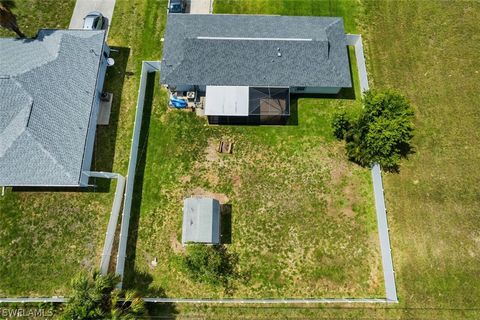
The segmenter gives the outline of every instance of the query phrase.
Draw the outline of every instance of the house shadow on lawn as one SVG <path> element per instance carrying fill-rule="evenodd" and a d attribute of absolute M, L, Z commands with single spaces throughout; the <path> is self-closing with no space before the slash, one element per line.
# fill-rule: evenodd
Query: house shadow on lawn
<path fill-rule="evenodd" d="M 126 70 L 130 49 L 122 47 L 111 47 L 112 51 L 110 56 L 115 59 L 115 66 L 108 67 L 107 71 L 103 91 L 113 93 L 113 97 L 109 126 L 97 126 L 94 150 L 92 160 L 91 171 L 97 171 L 112 172 L 113 168 L 115 152 L 117 134 L 122 95 L 125 77 L 127 73 Z M 109 193 L 111 184 L 110 179 L 91 178 L 89 182 L 95 186 L 83 188 L 75 187 L 14 187 L 12 191 L 17 192 L 96 192 Z"/>
<path fill-rule="evenodd" d="M 115 64 L 107 69 L 107 73 L 104 88 L 104 92 L 111 92 L 113 96 L 109 125 L 103 126 L 97 126 L 96 138 L 92 163 L 91 170 L 95 171 L 112 172 L 114 164 L 118 125 L 121 110 L 122 96 L 125 78 L 127 76 L 126 71 L 130 50 L 130 48 L 120 47 L 111 47 L 111 51 L 110 56 L 115 59 Z M 110 192 L 110 181 L 107 179 L 91 178 L 91 183 L 95 185 L 93 188 L 95 192 Z"/>

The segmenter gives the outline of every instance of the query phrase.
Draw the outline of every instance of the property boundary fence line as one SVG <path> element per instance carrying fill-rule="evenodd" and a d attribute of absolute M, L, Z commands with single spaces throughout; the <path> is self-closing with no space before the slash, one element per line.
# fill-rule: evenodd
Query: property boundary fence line
<path fill-rule="evenodd" d="M 19 297 L 17 298 L 0 298 L 0 304 L 3 303 L 63 303 L 67 301 L 68 299 L 64 297 L 29 297 L 21 298 L 23 297 Z"/>
<path fill-rule="evenodd" d="M 380 249 L 381 253 L 386 295 L 386 300 L 393 302 L 398 302 L 393 265 L 393 262 L 391 254 L 391 247 L 389 237 L 389 233 L 383 185 L 380 165 L 376 163 L 372 167 L 371 171 L 374 191 L 374 195 L 378 229 L 379 235 Z M 347 34 L 347 44 L 354 46 L 360 83 L 360 86 L 362 94 L 369 89 L 368 79 L 364 54 L 362 39 L 361 35 L 351 34 Z"/>
<path fill-rule="evenodd" d="M 365 304 L 378 303 L 392 303 L 388 299 L 380 298 L 320 298 L 294 299 L 296 298 L 286 299 L 216 299 L 200 298 L 196 299 L 182 298 L 148 298 L 142 298 L 142 300 L 147 303 L 173 303 L 196 304 L 316 304 L 320 303 L 325 304 L 361 303 Z M 68 297 L 24 297 L 26 298 L 19 297 L 17 298 L 0 298 L 0 304 L 3 303 L 64 303 L 68 301 Z M 122 298 L 120 301 L 124 301 Z"/>
<path fill-rule="evenodd" d="M 190 299 L 184 298 L 143 298 L 144 301 L 150 303 L 179 303 L 202 304 L 206 303 L 211 304 L 316 304 L 320 303 L 325 304 L 360 303 L 390 303 L 389 299 L 381 298 L 315 298 L 297 299 L 293 298 L 279 299 L 271 298 L 273 299 L 214 299 L 200 298 L 196 299 L 194 298 Z"/>
<path fill-rule="evenodd" d="M 116 189 L 109 222 L 107 228 L 101 260 L 100 266 L 100 270 L 101 274 L 107 274 L 109 268 L 113 245 L 119 214 L 122 204 L 124 188 L 125 188 L 125 178 L 121 175 L 117 173 L 101 172 L 97 172 L 88 171 L 84 172 L 87 176 L 92 177 L 108 179 L 117 179 Z"/>
<path fill-rule="evenodd" d="M 138 93 L 136 110 L 129 162 L 127 175 L 127 179 L 122 216 L 119 239 L 118 251 L 115 271 L 121 277 L 121 281 L 117 287 L 122 288 L 126 255 L 129 227 L 134 185 L 137 163 L 138 151 L 141 128 L 143 117 L 143 111 L 145 99 L 145 91 L 147 83 L 147 79 L 148 73 L 155 72 L 160 70 L 160 61 L 143 61 L 142 65 L 140 83 Z"/>
<path fill-rule="evenodd" d="M 355 34 L 346 34 L 347 45 L 354 46 L 358 73 L 360 82 L 360 86 L 362 94 L 369 89 L 368 77 L 367 75 L 366 64 L 364 54 L 362 39 L 361 35 Z"/>
<path fill-rule="evenodd" d="M 180 298 L 142 298 L 146 303 L 163 303 L 238 304 L 331 304 L 354 303 L 398 303 L 389 238 L 381 172 L 380 166 L 376 163 L 371 169 L 374 188 L 375 202 L 379 234 L 386 293 L 386 298 L 339 298 L 279 299 L 214 299 L 200 298 L 196 299 Z M 123 279 L 130 216 L 140 134 L 143 115 L 143 110 L 148 73 L 160 71 L 160 61 L 143 61 L 142 68 L 132 141 L 125 193 L 117 261 L 116 271 Z M 361 92 L 365 92 L 369 88 L 361 35 L 348 34 L 346 43 L 355 47 L 355 53 L 360 80 Z M 63 303 L 69 299 L 64 297 L 52 297 L 20 298 L 0 298 L 0 303 L 27 303 L 54 302 Z"/>

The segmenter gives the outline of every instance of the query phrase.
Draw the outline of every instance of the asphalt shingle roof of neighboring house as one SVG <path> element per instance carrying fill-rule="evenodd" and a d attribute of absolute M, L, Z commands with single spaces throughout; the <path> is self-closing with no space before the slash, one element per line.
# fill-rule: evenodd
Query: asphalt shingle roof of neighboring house
<path fill-rule="evenodd" d="M 104 31 L 60 30 L 40 30 L 36 39 L 0 38 L 0 186 L 60 186 L 79 185 L 87 134 L 96 88 L 96 83 L 105 35 Z"/>
<path fill-rule="evenodd" d="M 332 17 L 304 17 L 253 15 L 216 15 L 170 14 L 167 22 L 161 71 L 161 82 L 170 85 L 186 85 L 261 86 L 337 87 L 351 87 L 351 79 L 346 41 L 342 18 Z"/>

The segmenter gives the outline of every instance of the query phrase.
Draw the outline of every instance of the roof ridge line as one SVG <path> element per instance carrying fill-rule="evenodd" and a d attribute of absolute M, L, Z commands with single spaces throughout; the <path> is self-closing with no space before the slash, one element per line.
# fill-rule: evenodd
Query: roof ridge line
<path fill-rule="evenodd" d="M 57 34 L 53 33 L 51 34 L 47 34 L 42 36 L 42 40 L 40 40 L 41 44 L 46 50 L 54 59 L 50 61 L 56 60 L 57 57 L 58 59 L 59 50 L 60 52 L 61 43 L 63 40 L 63 33 Z M 53 53 L 50 46 L 48 46 L 45 40 L 46 39 L 50 39 L 47 41 L 51 43 L 54 42 L 56 50 L 55 49 Z M 52 37 L 59 37 L 58 41 L 54 38 Z"/>
<path fill-rule="evenodd" d="M 195 38 L 191 38 L 189 39 L 208 40 L 219 40 L 250 41 L 301 41 L 310 42 L 315 40 L 312 38 L 277 38 L 255 37 L 236 37 L 214 36 L 196 36 Z M 319 41 L 323 41 L 325 40 L 321 40 Z"/>
<path fill-rule="evenodd" d="M 10 141 L 9 140 L 9 145 L 5 147 L 3 151 L 2 151 L 0 147 L 0 158 L 2 158 L 12 146 L 15 142 L 26 130 L 26 128 L 24 128 L 15 138 Z M 0 134 L 2 134 L 4 133 L 6 129 L 4 129 Z M 4 143 L 7 140 L 3 139 L 2 139 Z"/>
<path fill-rule="evenodd" d="M 32 133 L 26 127 L 25 133 L 35 141 L 39 147 L 47 156 L 47 157 L 51 159 L 55 165 L 56 165 L 61 169 L 64 174 L 70 178 L 74 178 L 57 159 L 45 148 L 41 142 L 37 140 L 33 133 Z"/>
<path fill-rule="evenodd" d="M 26 111 L 28 112 L 28 116 L 26 120 L 25 126 L 20 130 L 16 136 L 10 141 L 2 138 L 3 142 L 8 142 L 8 145 L 5 146 L 3 152 L 0 147 L 0 157 L 3 157 L 6 153 L 11 147 L 14 143 L 26 130 L 31 114 L 32 107 L 33 103 L 33 98 L 27 90 L 23 86 L 15 77 L 9 76 L 8 80 L 9 80 L 16 86 L 23 90 L 24 94 L 28 99 L 28 107 L 27 105 L 22 108 L 20 108 L 11 120 L 11 121 L 0 133 L 1 137 L 10 127 L 15 121 L 20 115 L 21 117 L 22 112 Z"/>
<path fill-rule="evenodd" d="M 323 30 L 325 30 L 325 35 L 327 36 L 327 40 L 328 40 L 328 36 L 327 31 L 329 31 L 332 26 L 337 23 L 341 22 L 343 20 L 339 20 L 342 18 L 336 17 L 336 19 L 335 19 L 326 26 L 325 27 Z M 345 33 L 345 29 L 344 27 L 343 33 Z"/>

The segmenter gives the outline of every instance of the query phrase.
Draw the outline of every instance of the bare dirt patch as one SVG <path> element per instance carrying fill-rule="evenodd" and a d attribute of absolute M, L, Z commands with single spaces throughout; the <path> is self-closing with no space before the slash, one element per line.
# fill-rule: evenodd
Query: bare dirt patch
<path fill-rule="evenodd" d="M 209 171 L 205 176 L 207 180 L 212 186 L 217 186 L 220 180 L 220 179 L 216 173 Z"/>
<path fill-rule="evenodd" d="M 353 209 L 353 205 L 358 201 L 358 197 L 357 192 L 352 184 L 347 184 L 343 189 L 343 194 L 345 198 L 348 202 L 348 205 L 344 208 L 343 209 L 343 213 L 348 217 L 354 217 L 356 213 L 355 213 Z"/>
<path fill-rule="evenodd" d="M 195 188 L 191 191 L 192 196 L 205 196 L 213 198 L 217 200 L 222 204 L 224 204 L 228 203 L 230 199 L 229 200 L 228 196 L 222 193 L 216 193 L 208 191 L 205 190 L 199 187 Z"/>
<path fill-rule="evenodd" d="M 187 175 L 180 177 L 180 182 L 183 182 L 181 183 L 186 184 L 190 182 L 191 181 L 191 177 L 190 175 Z"/>
<path fill-rule="evenodd" d="M 178 240 L 175 234 L 172 234 L 171 238 L 170 236 L 170 244 L 173 251 L 174 252 L 177 254 L 183 253 L 185 252 L 185 248 L 182 245 Z"/>
<path fill-rule="evenodd" d="M 205 151 L 206 155 L 206 160 L 212 162 L 218 161 L 219 159 L 220 158 L 217 150 L 218 146 L 218 140 L 214 139 L 210 139 L 209 138 L 207 147 Z"/>

